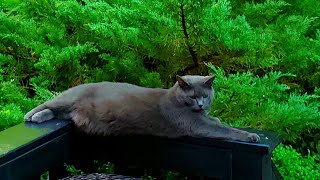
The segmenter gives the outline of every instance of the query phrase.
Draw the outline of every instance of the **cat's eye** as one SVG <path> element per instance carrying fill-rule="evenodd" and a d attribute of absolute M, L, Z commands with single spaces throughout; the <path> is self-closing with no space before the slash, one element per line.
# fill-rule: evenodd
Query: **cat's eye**
<path fill-rule="evenodd" d="M 207 98 L 208 96 L 209 95 L 204 95 L 203 98 Z"/>

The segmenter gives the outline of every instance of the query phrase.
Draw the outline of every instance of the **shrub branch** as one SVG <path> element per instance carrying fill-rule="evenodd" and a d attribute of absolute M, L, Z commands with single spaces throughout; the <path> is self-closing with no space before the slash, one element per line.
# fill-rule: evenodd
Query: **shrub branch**
<path fill-rule="evenodd" d="M 188 48 L 188 50 L 192 58 L 193 64 L 188 66 L 182 70 L 178 72 L 178 74 L 182 73 L 186 73 L 186 72 L 198 67 L 199 65 L 198 60 L 198 56 L 196 52 L 191 45 L 189 41 L 189 35 L 187 29 L 188 29 L 186 23 L 186 18 L 185 14 L 184 7 L 185 6 L 183 2 L 182 2 L 180 7 L 181 13 L 180 15 L 181 19 L 182 30 L 185 38 L 186 39 L 186 43 Z"/>

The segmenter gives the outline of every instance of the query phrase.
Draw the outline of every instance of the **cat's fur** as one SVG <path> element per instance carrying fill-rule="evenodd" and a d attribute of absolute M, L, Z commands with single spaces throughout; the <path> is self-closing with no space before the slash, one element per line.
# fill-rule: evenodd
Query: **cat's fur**
<path fill-rule="evenodd" d="M 90 134 L 111 135 L 150 135 L 170 137 L 176 137 L 187 136 L 200 137 L 221 138 L 244 141 L 252 141 L 256 142 L 260 140 L 258 135 L 226 126 L 220 123 L 220 119 L 208 116 L 206 112 L 209 108 L 214 95 L 214 91 L 212 87 L 213 76 L 190 76 L 177 76 L 177 81 L 174 86 L 169 89 L 151 88 L 146 88 L 126 83 L 120 83 L 106 82 L 85 84 L 74 87 L 62 93 L 55 98 L 40 105 L 29 112 L 24 116 L 28 121 L 41 122 L 54 118 L 63 119 L 70 119 L 74 121 L 76 126 L 81 129 Z"/>

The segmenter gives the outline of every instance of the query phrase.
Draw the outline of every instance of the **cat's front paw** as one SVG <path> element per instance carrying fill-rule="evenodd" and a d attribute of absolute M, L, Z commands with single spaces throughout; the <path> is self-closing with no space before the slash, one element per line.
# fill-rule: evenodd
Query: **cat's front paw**
<path fill-rule="evenodd" d="M 248 133 L 246 137 L 246 141 L 251 142 L 259 142 L 260 140 L 259 134 L 258 136 L 256 133 Z"/>
<path fill-rule="evenodd" d="M 210 117 L 210 120 L 215 123 L 217 124 L 221 124 L 221 120 L 219 118 L 215 117 Z"/>

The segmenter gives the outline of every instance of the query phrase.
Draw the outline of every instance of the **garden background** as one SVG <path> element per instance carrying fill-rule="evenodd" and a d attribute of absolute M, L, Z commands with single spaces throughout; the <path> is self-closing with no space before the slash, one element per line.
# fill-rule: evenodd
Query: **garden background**
<path fill-rule="evenodd" d="M 314 0 L 152 0 L 0 0 L 0 131 L 23 121 L 24 114 L 38 104 L 51 98 L 66 89 L 83 83 L 105 81 L 127 82 L 147 87 L 158 87 L 169 88 L 173 83 L 176 75 L 193 74 L 216 74 L 215 87 L 216 93 L 211 115 L 221 117 L 222 121 L 236 127 L 248 127 L 277 132 L 283 139 L 283 144 L 278 147 L 272 157 L 281 174 L 287 179 L 320 179 L 320 88 L 320 1 Z"/>

